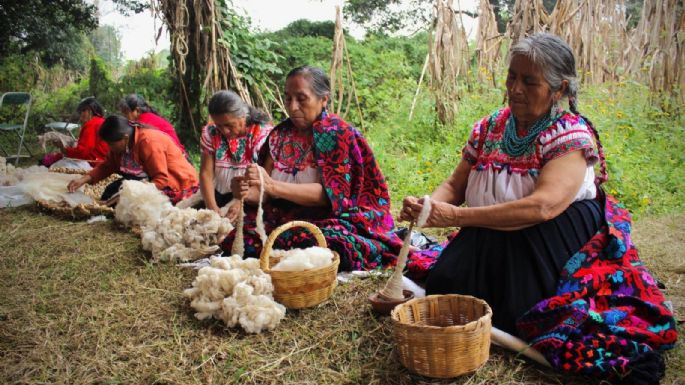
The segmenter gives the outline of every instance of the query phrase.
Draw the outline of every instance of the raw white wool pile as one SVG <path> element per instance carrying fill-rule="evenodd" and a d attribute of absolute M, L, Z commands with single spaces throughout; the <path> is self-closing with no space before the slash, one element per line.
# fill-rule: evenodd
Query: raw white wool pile
<path fill-rule="evenodd" d="M 332 251 L 330 249 L 314 246 L 304 249 L 276 250 L 272 250 L 271 256 L 276 257 L 281 257 L 281 259 L 276 265 L 272 267 L 272 270 L 277 271 L 301 271 L 315 269 L 330 265 L 332 263 L 333 255 Z"/>
<path fill-rule="evenodd" d="M 39 171 L 24 173 L 17 185 L 25 193 L 29 195 L 35 200 L 49 201 L 56 203 L 65 201 L 72 207 L 82 204 L 92 204 L 94 200 L 80 191 L 69 193 L 67 189 L 69 182 L 80 177 L 80 175 L 74 174 L 64 174 L 51 172 L 47 171 Z"/>
<path fill-rule="evenodd" d="M 221 320 L 230 327 L 239 325 L 246 331 L 250 333 L 259 333 L 264 330 L 273 330 L 285 316 L 286 310 L 284 306 L 274 301 L 272 296 L 273 288 L 271 277 L 260 269 L 258 259 L 249 259 L 243 260 L 238 254 L 230 257 L 210 257 L 210 265 L 199 270 L 191 288 L 185 290 L 184 294 L 191 299 L 191 306 L 196 310 L 195 317 L 200 320 L 213 317 Z"/>
<path fill-rule="evenodd" d="M 39 172 L 46 172 L 49 170 L 43 166 L 31 166 L 27 168 L 15 168 L 15 166 L 10 163 L 8 163 L 4 157 L 0 157 L 0 186 L 14 186 L 23 179 L 24 176 L 32 173 Z"/>
<path fill-rule="evenodd" d="M 195 206 L 204 201 L 201 192 L 198 191 L 189 197 L 182 200 L 178 202 L 178 203 L 174 206 L 182 209 L 186 208 L 190 208 Z"/>
<path fill-rule="evenodd" d="M 55 146 L 60 143 L 63 148 L 68 147 L 72 147 L 76 142 L 76 140 L 70 136 L 54 131 L 49 131 L 42 135 L 38 135 L 38 142 L 45 153 L 46 149 L 46 145 L 49 144 Z"/>
<path fill-rule="evenodd" d="M 194 260 L 219 251 L 218 245 L 233 228 L 229 220 L 210 210 L 204 209 L 198 210 L 190 208 L 182 209 L 175 207 L 169 207 L 161 213 L 159 220 L 154 225 L 142 226 L 142 248 L 152 252 L 153 261 L 161 261 L 182 262 Z"/>
<path fill-rule="evenodd" d="M 122 183 L 119 200 L 115 210 L 115 219 L 119 222 L 129 227 L 138 226 L 142 227 L 147 226 L 154 226 L 158 221 L 162 212 L 172 206 L 167 196 L 160 192 L 153 183 L 149 183 L 132 180 L 127 180 Z"/>
<path fill-rule="evenodd" d="M 5 157 L 0 157 L 0 175 L 13 174 L 14 172 L 14 168 L 15 168 L 12 164 L 8 164 Z"/>

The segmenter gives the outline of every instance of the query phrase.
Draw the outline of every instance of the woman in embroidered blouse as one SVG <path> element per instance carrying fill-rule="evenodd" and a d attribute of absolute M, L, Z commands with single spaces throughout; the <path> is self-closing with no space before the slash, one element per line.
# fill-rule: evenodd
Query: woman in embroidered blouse
<path fill-rule="evenodd" d="M 574 56 L 568 45 L 556 36 L 542 33 L 524 39 L 512 45 L 506 87 L 509 105 L 476 123 L 462 152 L 462 158 L 453 173 L 431 195 L 432 207 L 427 226 L 436 227 L 461 227 L 460 231 L 441 251 L 437 261 L 428 253 L 417 252 L 410 257 L 409 270 L 416 275 L 427 272 L 426 294 L 460 293 L 485 299 L 493 309 L 493 325 L 512 334 L 522 336 L 542 352 L 551 364 L 559 369 L 605 377 L 639 372 L 635 368 L 650 360 L 658 364 L 658 358 L 644 359 L 643 353 L 668 348 L 675 340 L 673 318 L 653 280 L 630 244 L 628 214 L 598 187 L 606 178 L 603 152 L 598 135 L 588 119 L 579 114 L 576 101 L 577 87 Z M 423 205 L 423 199 L 406 197 L 399 219 L 415 220 Z M 558 102 L 568 97 L 570 112 L 562 110 Z M 601 174 L 596 178 L 593 166 L 599 159 Z M 628 303 L 623 298 L 625 293 L 632 294 Z"/>
<path fill-rule="evenodd" d="M 164 118 L 142 97 L 136 94 L 130 94 L 120 101 L 118 106 L 121 113 L 128 118 L 129 121 L 141 124 L 141 125 L 155 128 L 167 134 L 184 154 L 188 154 L 180 141 L 172 124 Z"/>
<path fill-rule="evenodd" d="M 361 133 L 337 116 L 326 111 L 330 93 L 329 79 L 321 69 L 308 66 L 294 68 L 287 76 L 285 87 L 285 105 L 289 118 L 274 128 L 260 154 L 260 166 L 250 164 L 244 177 L 234 177 L 233 193 L 237 197 L 244 197 L 247 203 L 254 205 L 257 201 L 262 171 L 265 196 L 264 220 L 267 233 L 276 226 L 297 219 L 310 221 L 321 229 L 330 247 L 341 255 L 340 270 L 369 269 L 393 264 L 401 244 L 400 240 L 390 233 L 393 227 L 387 185 L 370 148 Z M 304 247 L 314 243 L 312 237 L 306 232 L 297 231 L 284 234 L 277 239 L 276 248 Z M 262 244 L 254 232 L 254 209 L 245 228 L 245 252 L 247 256 L 258 256 Z M 233 240 L 232 234 L 226 239 L 224 249 L 229 251 Z"/>
<path fill-rule="evenodd" d="M 269 117 L 265 113 L 254 108 L 246 103 L 234 91 L 219 91 L 212 96 L 209 102 L 208 109 L 212 121 L 203 128 L 201 139 L 201 148 L 200 187 L 206 208 L 219 212 L 220 208 L 231 202 L 233 195 L 231 191 L 231 183 L 234 177 L 244 175 L 245 169 L 251 164 L 257 162 L 258 154 L 268 135 L 273 128 L 269 121 Z M 239 205 L 233 204 L 228 212 L 228 216 L 231 220 L 235 219 Z"/>
<path fill-rule="evenodd" d="M 190 196 L 199 189 L 197 174 L 194 168 L 169 136 L 155 129 L 148 129 L 132 124 L 125 117 L 112 115 L 105 119 L 99 133 L 100 137 L 109 144 L 110 150 L 105 161 L 82 177 L 69 183 L 68 190 L 74 191 L 86 183 L 94 184 L 114 173 L 121 173 L 125 179 L 145 179 L 151 182 L 175 204 L 179 201 Z M 122 180 L 118 180 L 109 185 L 103 194 L 102 200 L 106 200 L 114 192 L 118 191 Z"/>

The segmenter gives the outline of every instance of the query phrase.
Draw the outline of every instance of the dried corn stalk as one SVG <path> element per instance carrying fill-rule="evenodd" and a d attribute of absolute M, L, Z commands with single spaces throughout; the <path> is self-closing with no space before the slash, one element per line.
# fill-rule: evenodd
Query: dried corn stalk
<path fill-rule="evenodd" d="M 244 101 L 269 113 L 270 109 L 257 86 L 248 89 L 232 60 L 228 45 L 221 40 L 224 35 L 222 27 L 224 13 L 218 5 L 222 3 L 211 0 L 160 0 L 152 3 L 153 11 L 161 16 L 169 31 L 171 42 L 171 54 L 178 73 L 181 90 L 181 103 L 190 114 L 196 114 L 200 111 L 191 111 L 191 101 L 199 100 L 223 89 L 234 89 Z M 194 132 L 199 133 L 192 117 Z"/>
<path fill-rule="evenodd" d="M 439 119 L 444 125 L 454 121 L 460 97 L 458 86 L 459 79 L 468 81 L 468 63 L 469 53 L 465 30 L 461 19 L 455 16 L 453 8 L 453 0 L 437 0 L 434 7 L 434 28 L 429 40 L 429 68 L 431 76 L 431 84 L 436 100 L 436 108 Z"/>
<path fill-rule="evenodd" d="M 532 34 L 546 31 L 549 20 L 549 16 L 544 7 L 542 0 L 532 0 L 530 1 L 516 0 L 512 13 L 512 17 L 508 25 L 507 30 L 508 35 L 513 43 Z"/>
<path fill-rule="evenodd" d="M 679 9 L 677 0 L 644 0 L 640 21 L 631 34 L 629 52 L 626 56 L 627 60 L 626 68 L 628 72 L 641 82 L 648 84 L 653 91 L 660 92 L 672 92 L 679 90 L 679 97 L 681 101 L 685 99 L 685 35 L 685 12 L 682 8 L 682 1 Z"/>
<path fill-rule="evenodd" d="M 341 11 L 340 6 L 336 6 L 336 18 L 331 65 L 329 73 L 331 88 L 329 106 L 329 110 L 344 118 L 348 115 L 354 97 L 362 131 L 364 131 L 364 121 L 354 79 L 349 53 L 346 45 L 342 23 Z"/>
<path fill-rule="evenodd" d="M 477 44 L 476 52 L 478 67 L 478 80 L 482 82 L 492 81 L 493 87 L 497 87 L 495 78 L 500 62 L 500 53 L 503 35 L 498 32 L 496 18 L 492 6 L 488 0 L 481 0 L 479 7 Z"/>

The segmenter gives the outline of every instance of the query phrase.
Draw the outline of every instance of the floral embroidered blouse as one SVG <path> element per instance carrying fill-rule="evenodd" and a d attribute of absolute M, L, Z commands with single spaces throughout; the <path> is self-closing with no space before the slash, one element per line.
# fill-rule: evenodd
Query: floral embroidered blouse
<path fill-rule="evenodd" d="M 313 135 L 299 136 L 292 127 L 288 127 L 275 131 L 269 138 L 269 148 L 271 156 L 274 161 L 274 167 L 270 176 L 279 181 L 291 183 L 321 183 L 321 173 L 316 163 L 313 151 Z"/>
<path fill-rule="evenodd" d="M 248 165 L 257 161 L 258 154 L 268 135 L 274 127 L 270 124 L 254 124 L 248 127 L 246 135 L 244 136 L 229 140 L 224 137 L 211 121 L 202 129 L 201 142 L 201 146 L 203 153 L 214 155 L 214 184 L 217 191 L 223 194 L 230 192 L 230 183 L 233 177 L 243 175 Z"/>
<path fill-rule="evenodd" d="M 582 117 L 567 112 L 563 113 L 538 135 L 521 156 L 513 157 L 502 151 L 505 126 L 511 114 L 510 108 L 506 107 L 481 120 L 475 124 L 468 140 L 462 151 L 462 158 L 469 162 L 472 166 L 468 179 L 465 197 L 466 204 L 471 207 L 486 206 L 519 199 L 529 195 L 533 192 L 540 171 L 547 162 L 576 150 L 582 150 L 587 162 L 587 168 L 583 183 L 576 195 L 574 201 L 594 198 L 596 194 L 594 166 L 598 159 L 591 130 Z"/>

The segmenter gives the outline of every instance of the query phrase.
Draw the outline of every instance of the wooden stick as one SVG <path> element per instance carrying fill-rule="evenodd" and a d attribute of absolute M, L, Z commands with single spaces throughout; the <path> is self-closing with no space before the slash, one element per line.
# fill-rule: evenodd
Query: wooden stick
<path fill-rule="evenodd" d="M 498 329 L 499 328 L 491 327 L 491 342 L 510 350 L 518 354 L 521 354 L 547 367 L 551 367 L 550 363 L 545 358 L 542 354 L 522 340 L 505 332 Z"/>
<path fill-rule="evenodd" d="M 429 60 L 429 54 L 426 55 L 426 56 L 417 86 L 417 87 L 412 103 L 410 110 L 410 113 L 408 119 L 410 122 L 412 119 L 414 110 L 419 93 L 425 73 L 427 69 Z"/>

